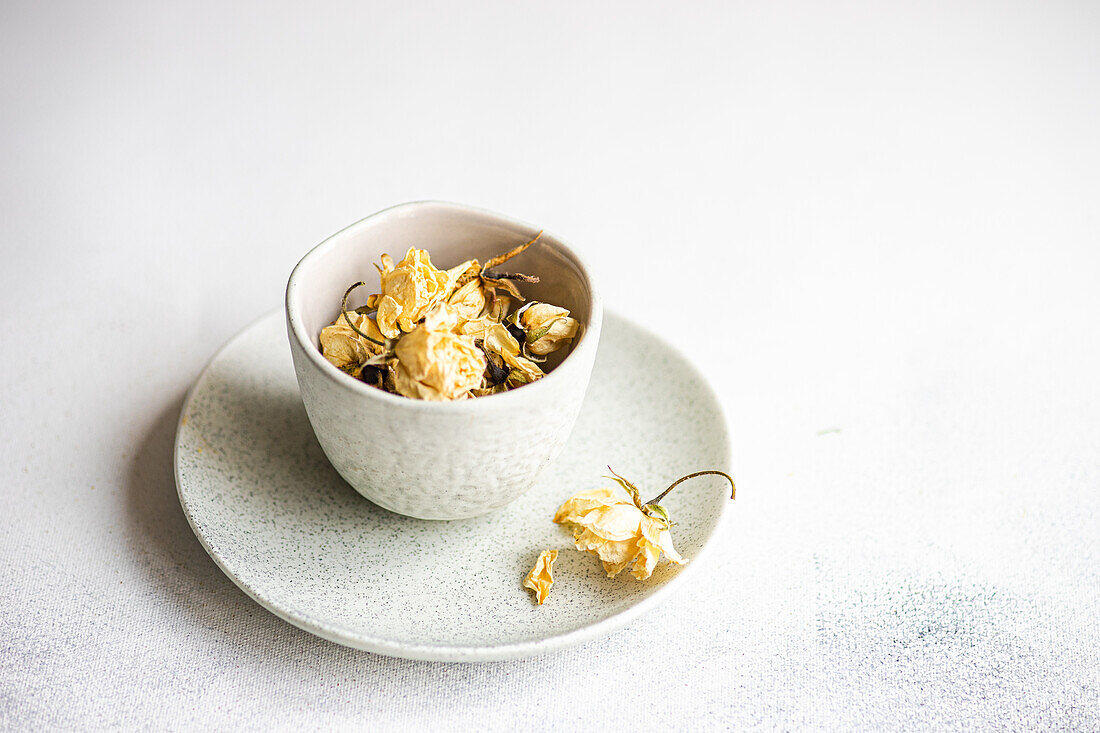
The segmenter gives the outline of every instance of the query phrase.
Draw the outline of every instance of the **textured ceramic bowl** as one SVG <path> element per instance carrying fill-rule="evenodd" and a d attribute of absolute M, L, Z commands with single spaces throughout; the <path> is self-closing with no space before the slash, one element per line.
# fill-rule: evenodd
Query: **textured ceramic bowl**
<path fill-rule="evenodd" d="M 344 290 L 355 280 L 378 283 L 374 264 L 385 251 L 399 260 L 410 246 L 428 250 L 435 265 L 443 269 L 475 257 L 481 261 L 533 238 L 539 229 L 507 217 L 443 201 L 403 204 L 372 215 L 325 240 L 302 259 L 291 274 L 286 291 L 286 319 L 295 372 L 309 420 L 328 459 L 344 479 L 366 498 L 391 511 L 424 519 L 458 519 L 481 515 L 520 497 L 562 449 L 577 418 L 590 377 L 603 317 L 601 300 L 584 263 L 570 247 L 547 231 L 537 244 L 508 263 L 510 269 L 539 275 L 541 283 L 521 285 L 526 297 L 567 307 L 582 326 L 567 355 L 562 349 L 548 362 L 549 374 L 536 382 L 502 394 L 448 403 L 427 402 L 390 394 L 349 377 L 326 361 L 318 349 L 319 331 L 335 319 Z"/>

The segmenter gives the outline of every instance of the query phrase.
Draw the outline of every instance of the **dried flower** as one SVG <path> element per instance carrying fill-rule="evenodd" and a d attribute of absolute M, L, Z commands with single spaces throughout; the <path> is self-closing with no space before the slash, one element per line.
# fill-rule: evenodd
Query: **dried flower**
<path fill-rule="evenodd" d="M 454 306 L 459 316 L 466 320 L 474 320 L 480 318 L 487 304 L 485 291 L 480 281 L 476 278 L 468 281 L 463 285 L 457 288 L 447 300 L 448 304 Z"/>
<path fill-rule="evenodd" d="M 532 245 L 543 235 L 541 230 L 533 239 L 507 252 L 492 258 L 484 264 L 480 270 L 480 281 L 496 297 L 498 288 L 517 300 L 525 300 L 512 281 L 531 282 L 535 283 L 539 282 L 539 277 L 518 273 L 505 273 L 496 271 L 495 268 L 527 250 Z"/>
<path fill-rule="evenodd" d="M 453 308 L 444 304 L 429 314 L 422 324 L 400 339 L 394 351 L 398 361 L 395 371 L 395 387 L 400 394 L 414 398 L 437 401 L 467 398 L 471 390 L 481 386 L 486 366 L 485 358 L 472 337 L 453 333 L 460 319 Z"/>
<path fill-rule="evenodd" d="M 552 575 L 552 566 L 558 555 L 558 550 L 546 550 L 541 552 L 534 567 L 527 576 L 523 586 L 535 591 L 538 605 L 542 605 L 546 599 L 550 589 L 554 582 Z"/>
<path fill-rule="evenodd" d="M 584 491 L 567 500 L 555 514 L 554 522 L 573 526 L 576 548 L 597 555 L 609 577 L 613 577 L 631 564 L 633 576 L 641 581 L 649 578 L 663 553 L 672 563 L 681 564 L 687 562 L 673 547 L 670 530 L 672 525 L 667 512 L 658 502 L 684 480 L 707 474 L 723 475 L 733 485 L 733 479 L 721 471 L 702 471 L 685 476 L 674 483 L 654 500 L 642 504 L 637 488 L 617 474 L 609 478 L 618 485 Z"/>
<path fill-rule="evenodd" d="M 580 324 L 570 316 L 570 310 L 545 303 L 533 302 L 517 312 L 515 320 L 525 333 L 526 349 L 534 355 L 541 356 L 551 353 L 574 338 Z"/>
<path fill-rule="evenodd" d="M 519 343 L 502 324 L 495 324 L 486 330 L 484 336 L 484 344 L 486 349 L 499 355 L 510 370 L 507 382 L 510 388 L 535 381 L 545 375 L 536 363 L 520 355 L 521 350 Z"/>
<path fill-rule="evenodd" d="M 348 318 L 356 328 L 379 341 L 383 341 L 383 337 L 374 321 L 365 315 L 352 311 L 341 315 L 333 324 L 323 328 L 320 335 L 320 343 L 323 356 L 333 365 L 346 371 L 353 368 L 357 372 L 361 363 L 382 352 L 382 347 L 364 338 L 349 326 Z"/>
<path fill-rule="evenodd" d="M 438 270 L 432 265 L 428 252 L 422 249 L 410 248 L 403 259 L 395 266 L 391 257 L 384 253 L 381 258 L 382 266 L 376 266 L 380 273 L 381 293 L 370 296 L 367 302 L 368 307 L 377 309 L 377 321 L 379 330 L 388 338 L 397 338 L 402 331 L 411 332 L 432 308 L 448 295 L 451 283 L 451 275 L 447 272 Z"/>

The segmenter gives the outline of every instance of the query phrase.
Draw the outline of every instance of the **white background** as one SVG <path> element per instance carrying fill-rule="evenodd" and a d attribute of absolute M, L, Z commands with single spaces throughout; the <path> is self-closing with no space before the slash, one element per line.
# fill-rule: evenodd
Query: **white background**
<path fill-rule="evenodd" d="M 1085 3 L 474 3 L 306 5 L 4 2 L 0 14 L 0 708 L 0 728 L 381 728 L 586 729 L 1100 727 L 1100 5 Z M 253 319 L 277 307 L 291 266 L 326 235 L 388 204 L 438 197 L 493 209 L 545 226 L 582 248 L 600 276 L 608 305 L 659 332 L 695 359 L 722 397 L 734 436 L 738 499 L 709 569 L 663 606 L 609 638 L 548 657 L 486 665 L 429 664 L 371 656 L 316 639 L 264 612 L 220 573 L 190 532 L 175 497 L 170 454 L 183 393 L 216 348 Z"/>

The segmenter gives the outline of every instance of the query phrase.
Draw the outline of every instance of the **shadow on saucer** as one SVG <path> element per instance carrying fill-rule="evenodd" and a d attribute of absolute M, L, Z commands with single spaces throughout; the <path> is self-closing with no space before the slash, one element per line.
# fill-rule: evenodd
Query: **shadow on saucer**
<path fill-rule="evenodd" d="M 459 690 L 471 672 L 460 672 L 486 666 L 461 663 L 424 662 L 388 657 L 345 647 L 313 635 L 289 624 L 255 603 L 220 570 L 196 538 L 184 514 L 178 498 L 174 475 L 174 440 L 184 397 L 180 395 L 166 403 L 148 428 L 131 461 L 126 480 L 126 528 L 134 559 L 147 577 L 149 592 L 159 595 L 179 616 L 169 621 L 172 635 L 186 635 L 193 639 L 191 655 L 226 658 L 245 669 L 254 667 L 257 674 L 296 677 L 323 669 L 329 673 L 375 676 L 402 675 L 409 682 L 431 686 L 438 685 L 440 670 L 454 670 L 446 674 Z M 524 675 L 533 670 L 527 659 L 486 665 Z"/>
<path fill-rule="evenodd" d="M 131 461 L 127 474 L 126 497 L 127 527 L 137 562 L 147 574 L 150 588 L 180 612 L 180 624 L 191 624 L 207 636 L 212 630 L 221 638 L 217 641 L 239 647 L 242 643 L 248 645 L 253 653 L 271 661 L 286 651 L 288 644 L 298 648 L 313 648 L 324 654 L 352 651 L 302 631 L 271 614 L 256 604 L 223 573 L 208 555 L 193 533 L 180 505 L 175 484 L 173 451 L 177 424 L 184 399 L 181 395 L 167 403 L 146 432 Z"/>

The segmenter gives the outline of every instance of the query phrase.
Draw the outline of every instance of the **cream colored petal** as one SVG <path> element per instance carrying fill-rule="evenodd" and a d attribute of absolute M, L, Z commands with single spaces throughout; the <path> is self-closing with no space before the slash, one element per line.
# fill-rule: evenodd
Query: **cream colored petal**
<path fill-rule="evenodd" d="M 543 605 L 554 582 L 552 574 L 552 566 L 558 555 L 558 550 L 548 550 L 541 552 L 534 567 L 527 576 L 523 586 L 535 591 L 538 605 Z"/>
<path fill-rule="evenodd" d="M 505 295 L 496 292 L 495 297 L 489 300 L 487 307 L 487 317 L 495 321 L 500 322 L 504 321 L 511 307 L 512 299 Z"/>
<path fill-rule="evenodd" d="M 572 341 L 579 329 L 579 324 L 575 319 L 568 317 L 561 317 L 551 324 L 548 331 L 540 338 L 527 345 L 528 352 L 538 356 L 542 356 L 553 352 Z"/>
<path fill-rule="evenodd" d="M 388 295 L 383 295 L 378 302 L 376 318 L 379 330 L 387 338 L 396 338 L 401 332 L 397 320 L 401 313 L 402 309 L 396 300 Z"/>
<path fill-rule="evenodd" d="M 684 564 L 689 561 L 680 555 L 673 546 L 670 530 L 665 530 L 660 533 L 658 545 L 668 559 L 677 564 Z"/>
<path fill-rule="evenodd" d="M 371 338 L 379 341 L 384 340 L 384 338 L 373 319 L 363 314 L 357 313 L 353 311 L 349 311 L 346 316 L 351 322 L 357 328 Z M 369 341 L 363 340 L 361 336 L 355 334 L 367 349 L 374 353 L 381 353 L 382 347 Z M 342 313 L 333 324 L 336 325 L 342 325 L 347 326 L 347 321 Z"/>
<path fill-rule="evenodd" d="M 633 539 L 621 541 L 610 541 L 594 533 L 586 528 L 575 541 L 576 548 L 583 551 L 594 552 L 602 561 L 615 564 L 626 562 L 632 559 L 639 552 L 638 542 Z"/>
<path fill-rule="evenodd" d="M 510 386 L 520 386 L 524 384 L 528 384 L 545 376 L 540 367 L 534 362 L 522 356 L 504 356 L 505 362 L 512 368 L 508 378 L 508 382 Z"/>
<path fill-rule="evenodd" d="M 430 401 L 447 401 L 445 397 L 437 390 L 411 377 L 403 365 L 399 364 L 394 371 L 394 387 L 398 393 L 409 398 Z"/>
<path fill-rule="evenodd" d="M 474 344 L 472 337 L 457 335 L 445 330 L 431 330 L 430 325 L 447 325 L 445 319 L 422 324 L 400 340 L 394 350 L 399 363 L 396 378 L 398 391 L 407 396 L 424 399 L 435 399 L 437 393 L 440 398 L 449 400 L 467 397 L 470 391 L 481 386 L 486 365 L 484 355 Z M 426 391 L 421 387 L 428 387 L 431 391 Z M 421 385 L 412 384 L 413 380 Z"/>
<path fill-rule="evenodd" d="M 576 523 L 602 538 L 611 541 L 623 541 L 628 540 L 635 541 L 641 537 L 640 525 L 644 515 L 636 506 L 632 504 L 618 504 L 608 507 L 600 507 L 593 510 L 579 519 Z"/>
<path fill-rule="evenodd" d="M 459 313 L 458 308 L 446 303 L 441 303 L 424 316 L 424 328 L 430 331 L 439 332 L 454 332 L 464 320 Z"/>
<path fill-rule="evenodd" d="M 498 324 L 487 317 L 474 319 L 462 321 L 457 329 L 459 333 L 477 338 L 484 339 L 493 326 Z"/>
<path fill-rule="evenodd" d="M 605 506 L 611 506 L 618 503 L 630 502 L 631 500 L 622 489 L 618 488 L 601 487 L 594 489 L 583 491 L 575 495 L 562 504 L 555 515 L 553 521 L 559 523 L 574 523 L 581 517 L 598 507 Z"/>
<path fill-rule="evenodd" d="M 380 311 L 387 298 L 394 302 L 388 307 L 385 317 L 379 316 L 383 331 L 390 338 L 396 337 L 395 328 L 410 333 L 432 308 L 444 299 L 450 283 L 450 275 L 433 267 L 426 251 L 410 247 L 403 259 L 395 265 L 387 258 L 383 256 L 383 265 L 380 269 L 380 296 L 367 301 L 376 303 Z"/>
<path fill-rule="evenodd" d="M 602 562 L 602 566 L 608 577 L 613 578 L 629 565 L 631 561 L 630 560 L 620 563 L 614 563 Z"/>
<path fill-rule="evenodd" d="M 381 347 L 364 339 L 351 328 L 342 313 L 334 323 L 323 328 L 319 337 L 322 353 L 333 365 L 342 368 L 350 366 L 357 366 L 374 355 L 381 352 Z M 372 338 L 382 341 L 382 336 L 371 319 L 361 314 L 349 312 L 348 317 L 355 326 Z"/>
<path fill-rule="evenodd" d="M 484 340 L 486 348 L 502 356 L 510 364 L 509 359 L 514 359 L 520 353 L 520 346 L 517 340 L 510 334 L 505 326 L 498 324 L 493 324 L 485 333 Z"/>
<path fill-rule="evenodd" d="M 446 301 L 455 308 L 459 316 L 468 321 L 478 319 L 486 307 L 486 298 L 480 282 L 475 278 L 459 288 Z"/>
<path fill-rule="evenodd" d="M 523 310 L 519 317 L 520 326 L 526 331 L 536 331 L 562 317 L 569 316 L 570 311 L 564 308 L 545 303 L 537 302 Z"/>
<path fill-rule="evenodd" d="M 670 561 L 679 564 L 687 562 L 675 549 L 672 543 L 671 532 L 661 519 L 645 516 L 641 524 L 642 535 L 647 542 L 654 545 L 667 556 Z"/>
<path fill-rule="evenodd" d="M 632 571 L 633 576 L 639 580 L 644 580 L 650 577 L 660 558 L 660 549 L 647 541 L 642 541 L 640 551 L 634 563 Z"/>
<path fill-rule="evenodd" d="M 338 326 L 328 326 L 322 329 L 320 336 L 320 343 L 323 356 L 336 367 L 341 368 L 353 363 L 359 363 L 361 353 L 355 339 L 348 336 Z"/>

